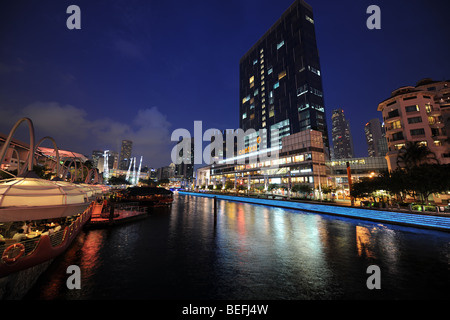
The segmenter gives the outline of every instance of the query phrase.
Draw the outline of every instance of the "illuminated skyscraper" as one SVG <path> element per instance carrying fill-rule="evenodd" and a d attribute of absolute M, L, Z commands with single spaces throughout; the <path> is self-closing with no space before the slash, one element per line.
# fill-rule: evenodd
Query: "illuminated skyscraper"
<path fill-rule="evenodd" d="M 119 168 L 121 170 L 128 170 L 128 167 L 130 163 L 130 161 L 132 150 L 132 141 L 128 140 L 123 140 L 122 143 L 120 155 Z"/>
<path fill-rule="evenodd" d="M 352 139 L 349 122 L 345 117 L 343 109 L 334 109 L 332 115 L 332 136 L 334 155 L 335 159 L 341 159 L 352 158 L 354 157 L 353 144 Z"/>
<path fill-rule="evenodd" d="M 329 145 L 322 85 L 321 71 L 315 33 L 315 23 L 311 6 L 301 0 L 296 0 L 275 23 L 250 49 L 240 60 L 240 128 L 246 131 L 250 129 L 266 129 L 269 134 L 273 129 L 278 129 L 280 141 L 268 141 L 270 146 L 281 141 L 282 137 L 302 131 L 313 129 L 322 132 L 326 154 L 329 154 Z"/>
<path fill-rule="evenodd" d="M 378 118 L 374 118 L 369 121 L 365 126 L 364 130 L 365 132 L 366 140 L 368 147 L 368 153 L 369 157 L 376 157 L 385 156 L 387 152 L 387 141 L 385 136 L 385 132 L 384 128 L 381 124 L 380 120 Z"/>

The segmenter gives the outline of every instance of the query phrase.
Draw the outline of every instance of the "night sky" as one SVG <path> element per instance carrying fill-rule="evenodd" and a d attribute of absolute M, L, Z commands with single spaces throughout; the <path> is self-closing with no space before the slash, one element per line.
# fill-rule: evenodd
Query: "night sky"
<path fill-rule="evenodd" d="M 134 141 L 133 156 L 144 156 L 144 165 L 156 168 L 170 164 L 171 134 L 177 127 L 193 131 L 194 120 L 203 121 L 203 129 L 237 129 L 239 125 L 239 60 L 272 25 L 291 4 L 293 0 L 215 0 L 169 1 L 137 0 L 88 0 L 54 1 L 4 0 L 0 6 L 0 132 L 7 134 L 15 122 L 23 116 L 29 117 L 34 121 L 37 138 L 49 135 L 55 138 L 60 148 L 90 155 L 92 150 L 105 149 L 119 151 L 122 138 Z M 342 107 L 351 124 L 356 156 L 368 156 L 363 127 L 367 121 L 382 115 L 377 110 L 378 103 L 389 97 L 393 90 L 406 85 L 414 85 L 423 78 L 450 79 L 450 44 L 448 16 L 450 5 L 449 0 L 373 1 L 357 0 L 330 1 L 308 0 L 313 7 L 328 125 L 331 131 L 331 110 Z M 81 30 L 68 30 L 66 8 L 73 3 L 81 8 Z M 368 30 L 366 8 L 373 3 L 381 8 L 381 30 Z M 24 125 L 16 137 L 26 140 Z"/>

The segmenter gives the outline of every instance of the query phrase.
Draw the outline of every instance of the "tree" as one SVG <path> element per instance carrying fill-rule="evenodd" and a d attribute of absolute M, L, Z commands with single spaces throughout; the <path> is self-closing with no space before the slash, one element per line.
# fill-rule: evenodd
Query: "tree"
<path fill-rule="evenodd" d="M 322 192 L 325 194 L 330 194 L 336 191 L 336 188 L 331 186 L 326 186 L 322 185 L 321 188 Z"/>
<path fill-rule="evenodd" d="M 296 184 L 292 186 L 291 191 L 296 193 L 300 192 L 306 194 L 308 194 L 313 190 L 311 186 L 307 184 Z"/>
<path fill-rule="evenodd" d="M 442 193 L 450 191 L 450 164 L 441 165 L 439 164 L 423 164 L 407 169 L 403 169 L 399 168 L 389 173 L 386 172 L 375 178 L 366 178 L 352 185 L 351 195 L 355 198 L 371 197 L 376 190 L 385 190 L 392 194 L 396 195 L 402 202 L 407 194 L 414 197 L 421 196 L 421 203 L 427 203 L 430 195 L 434 193 Z"/>
<path fill-rule="evenodd" d="M 124 176 L 122 175 L 123 176 L 116 177 L 114 176 L 110 177 L 109 182 L 109 184 L 114 185 L 119 185 L 124 184 L 129 185 L 130 183 L 126 180 Z"/>
<path fill-rule="evenodd" d="M 234 183 L 232 181 L 228 180 L 225 182 L 225 190 L 229 190 L 234 188 Z"/>
<path fill-rule="evenodd" d="M 426 204 L 430 195 L 434 193 L 441 193 L 446 192 L 450 190 L 450 174 L 449 176 L 450 165 L 425 164 L 415 168 L 407 173 L 408 177 L 409 184 L 409 188 L 413 191 L 421 196 L 421 202 Z"/>
<path fill-rule="evenodd" d="M 412 142 L 408 140 L 403 147 L 399 151 L 397 158 L 397 166 L 406 169 L 410 169 L 418 166 L 425 163 L 431 163 L 440 164 L 435 154 L 425 145 L 416 141 Z"/>
<path fill-rule="evenodd" d="M 372 196 L 372 194 L 375 190 L 373 181 L 369 178 L 362 178 L 361 180 L 352 184 L 352 189 L 351 187 L 350 195 L 356 199 L 360 198 L 364 198 Z"/>
<path fill-rule="evenodd" d="M 170 180 L 166 178 L 162 178 L 164 179 L 160 179 L 158 182 L 159 185 L 166 184 L 170 183 Z"/>

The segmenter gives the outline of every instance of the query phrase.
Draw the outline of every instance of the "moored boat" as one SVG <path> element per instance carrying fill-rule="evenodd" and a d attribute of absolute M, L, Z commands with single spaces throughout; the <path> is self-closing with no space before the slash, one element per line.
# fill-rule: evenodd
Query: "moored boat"
<path fill-rule="evenodd" d="M 146 207 L 139 206 L 135 203 L 110 203 L 106 202 L 100 204 L 98 203 L 94 204 L 92 213 L 91 218 L 86 225 L 86 228 L 91 229 L 102 228 L 124 223 L 144 218 L 147 216 L 148 211 Z"/>
<path fill-rule="evenodd" d="M 168 206 L 172 204 L 173 200 L 173 192 L 164 188 L 154 187 L 131 187 L 122 191 L 118 196 L 118 202 L 137 202 L 141 206 L 155 207 L 162 206 Z"/>
<path fill-rule="evenodd" d="M 31 177 L 0 180 L 0 299 L 18 299 L 26 293 L 40 274 L 51 261 L 66 250 L 82 229 L 83 225 L 90 219 L 93 207 L 93 203 L 86 191 L 71 183 L 56 181 L 52 181 Z"/>

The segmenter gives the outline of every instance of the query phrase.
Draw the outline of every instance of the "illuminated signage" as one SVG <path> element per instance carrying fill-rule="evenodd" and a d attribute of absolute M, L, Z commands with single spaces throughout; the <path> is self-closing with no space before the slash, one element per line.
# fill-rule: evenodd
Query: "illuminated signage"
<path fill-rule="evenodd" d="M 257 142 L 257 144 L 252 146 L 250 146 L 244 149 L 239 150 L 238 153 L 240 155 L 241 155 L 256 151 L 258 150 L 258 145 L 260 144 L 261 140 L 260 136 L 259 138 L 258 136 L 256 140 Z"/>

